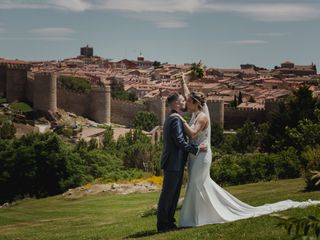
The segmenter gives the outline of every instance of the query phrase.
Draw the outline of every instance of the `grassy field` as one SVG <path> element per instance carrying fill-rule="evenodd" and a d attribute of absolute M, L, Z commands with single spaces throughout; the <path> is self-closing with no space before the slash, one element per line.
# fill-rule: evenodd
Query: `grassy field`
<path fill-rule="evenodd" d="M 127 239 L 216 239 L 232 240 L 239 239 L 253 240 L 262 239 L 289 239 L 286 230 L 274 227 L 279 220 L 266 216 L 223 224 L 211 225 L 196 228 L 182 229 L 172 232 L 160 234 L 156 233 L 156 216 L 141 217 L 142 213 L 151 208 L 158 200 L 159 192 L 151 193 L 122 195 L 104 194 L 91 196 L 76 200 L 65 200 L 60 196 L 37 200 L 31 199 L 20 201 L 15 206 L 0 209 L 0 240 L 46 239 L 50 240 L 57 239 L 61 240 L 70 239 L 78 240 Z M 269 182 L 229 187 L 226 189 L 242 200 L 253 205 L 259 205 L 287 199 L 297 200 L 320 199 L 320 192 L 303 193 L 304 183 L 303 179 L 295 179 L 273 182 Z M 320 207 L 310 207 L 305 209 L 293 209 L 283 212 L 284 215 L 295 216 L 320 215 Z M 177 219 L 180 213 L 177 212 Z"/>

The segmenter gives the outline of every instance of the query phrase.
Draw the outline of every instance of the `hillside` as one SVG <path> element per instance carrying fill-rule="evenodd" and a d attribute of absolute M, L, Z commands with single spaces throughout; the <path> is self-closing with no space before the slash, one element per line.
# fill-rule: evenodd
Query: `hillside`
<path fill-rule="evenodd" d="M 249 240 L 264 239 L 289 239 L 284 229 L 274 227 L 279 220 L 266 216 L 219 225 L 210 225 L 202 227 L 181 230 L 163 234 L 157 234 L 155 230 L 156 222 L 156 216 L 140 217 L 143 213 L 152 207 L 158 200 L 159 192 L 152 193 L 137 193 L 126 195 L 119 195 L 104 193 L 75 200 L 67 200 L 60 196 L 51 197 L 39 200 L 31 199 L 22 200 L 12 207 L 0 209 L 0 240 L 27 239 L 49 240 L 58 239 L 82 240 L 123 239 L 221 239 L 245 239 Z M 242 200 L 253 205 L 258 205 L 290 198 L 294 200 L 320 199 L 319 192 L 303 193 L 304 183 L 303 179 L 293 179 L 235 186 L 226 189 Z M 294 209 L 283 212 L 290 216 L 300 216 L 315 215 L 320 216 L 320 207 L 310 207 L 306 209 Z"/>

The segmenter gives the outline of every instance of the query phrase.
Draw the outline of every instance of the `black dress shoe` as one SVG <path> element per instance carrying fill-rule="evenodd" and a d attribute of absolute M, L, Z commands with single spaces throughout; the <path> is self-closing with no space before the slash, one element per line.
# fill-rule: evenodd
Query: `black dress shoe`
<path fill-rule="evenodd" d="M 179 228 L 174 224 L 171 224 L 173 225 L 170 225 L 170 230 L 175 230 Z"/>
<path fill-rule="evenodd" d="M 170 228 L 161 228 L 163 229 L 158 229 L 157 231 L 158 233 L 162 233 L 170 231 Z"/>

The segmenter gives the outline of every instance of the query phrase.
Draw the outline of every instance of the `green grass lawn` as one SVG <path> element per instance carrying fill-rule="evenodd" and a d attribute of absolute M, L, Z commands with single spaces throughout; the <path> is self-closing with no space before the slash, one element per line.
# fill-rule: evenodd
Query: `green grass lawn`
<path fill-rule="evenodd" d="M 289 239 L 286 230 L 274 227 L 279 220 L 269 216 L 265 216 L 223 224 L 209 225 L 201 227 L 185 229 L 161 234 L 156 233 L 156 216 L 141 217 L 142 213 L 151 208 L 158 200 L 159 192 L 152 193 L 123 195 L 103 194 L 91 196 L 76 200 L 65 200 L 60 196 L 37 200 L 31 199 L 20 201 L 15 206 L 0 209 L 0 240 L 51 239 L 72 239 L 77 240 L 84 239 L 88 240 L 109 239 L 210 239 L 217 240 L 221 239 L 228 240 L 244 239 L 248 240 L 265 239 Z M 228 187 L 227 190 L 242 200 L 253 205 L 259 205 L 287 199 L 297 200 L 320 199 L 320 192 L 303 193 L 304 183 L 303 179 L 294 179 Z M 292 209 L 284 212 L 284 214 L 297 217 L 302 216 L 315 215 L 320 216 L 320 207 L 310 207 L 305 209 Z"/>

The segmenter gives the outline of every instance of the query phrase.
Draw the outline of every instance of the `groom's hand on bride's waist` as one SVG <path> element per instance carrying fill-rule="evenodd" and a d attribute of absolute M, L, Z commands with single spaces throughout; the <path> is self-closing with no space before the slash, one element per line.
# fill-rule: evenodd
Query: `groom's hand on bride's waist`
<path fill-rule="evenodd" d="M 199 151 L 202 152 L 206 152 L 207 150 L 207 145 L 205 144 L 200 144 L 199 147 Z"/>

